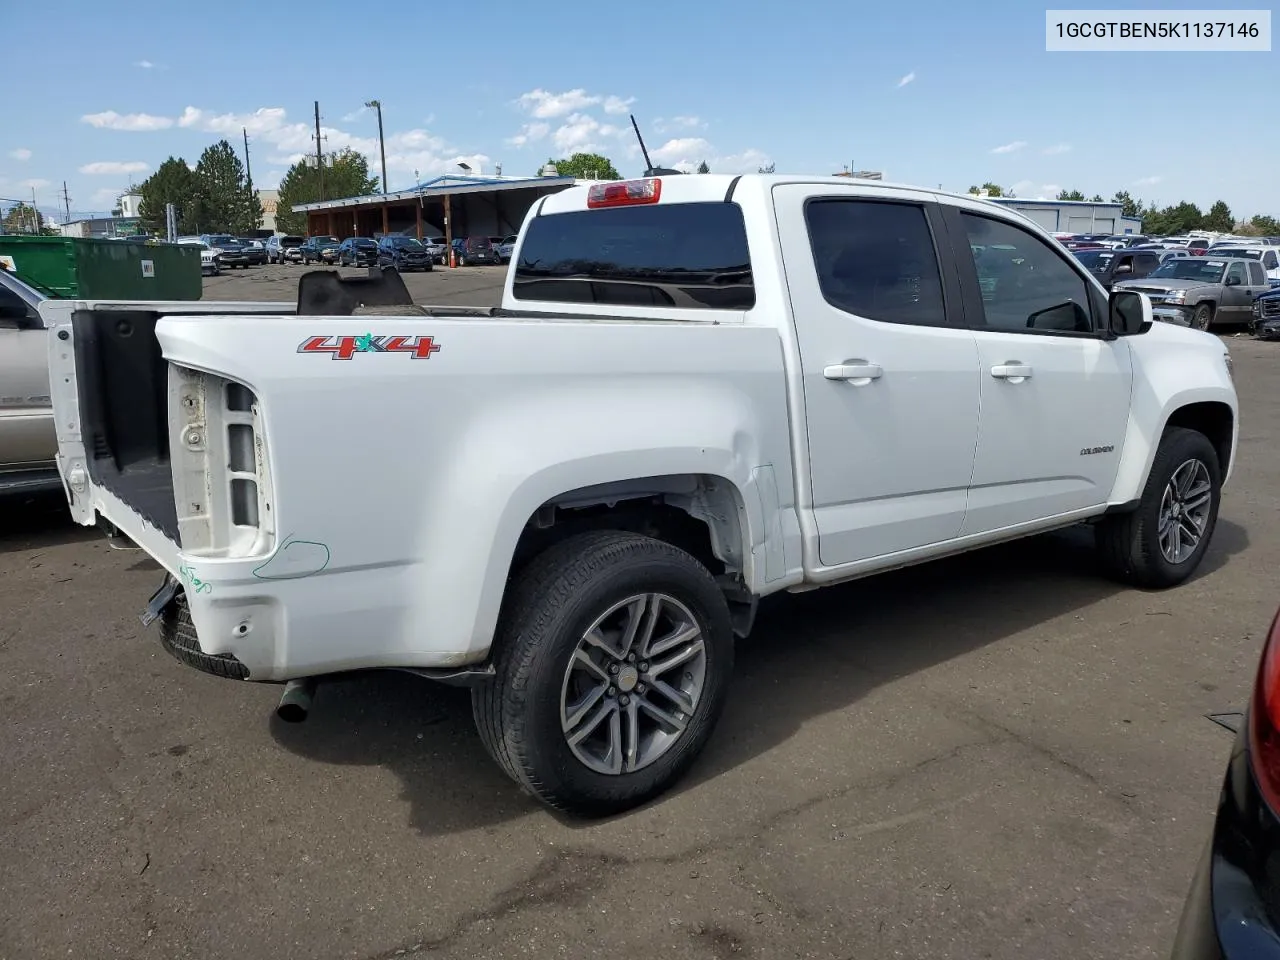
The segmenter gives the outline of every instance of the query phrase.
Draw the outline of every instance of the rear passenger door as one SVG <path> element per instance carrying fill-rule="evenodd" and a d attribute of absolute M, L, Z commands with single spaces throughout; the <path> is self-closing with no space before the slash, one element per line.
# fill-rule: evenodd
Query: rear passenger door
<path fill-rule="evenodd" d="M 913 200 L 894 190 L 830 188 L 815 196 L 813 185 L 782 185 L 774 190 L 782 254 L 799 346 L 806 413 L 811 502 L 818 532 L 820 564 L 831 567 L 869 562 L 954 538 L 962 526 L 978 428 L 978 360 L 973 334 L 963 327 L 956 274 L 937 253 L 945 245 L 937 207 L 926 193 Z"/>
<path fill-rule="evenodd" d="M 981 422 L 963 535 L 982 534 L 1056 517 L 1107 503 L 1116 476 L 1130 409 L 1131 360 L 1126 339 L 1108 339 L 1103 332 L 1104 299 L 1072 257 L 1022 226 L 974 206 L 943 207 L 964 294 L 966 317 L 974 332 L 981 364 Z"/>

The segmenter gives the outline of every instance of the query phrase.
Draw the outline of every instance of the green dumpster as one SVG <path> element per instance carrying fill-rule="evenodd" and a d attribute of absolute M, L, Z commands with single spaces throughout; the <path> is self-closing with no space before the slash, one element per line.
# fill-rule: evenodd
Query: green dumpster
<path fill-rule="evenodd" d="M 34 286 L 62 298 L 86 299 L 161 300 L 199 300 L 202 294 L 202 277 L 199 246 L 24 235 L 0 235 L 0 263 Z"/>

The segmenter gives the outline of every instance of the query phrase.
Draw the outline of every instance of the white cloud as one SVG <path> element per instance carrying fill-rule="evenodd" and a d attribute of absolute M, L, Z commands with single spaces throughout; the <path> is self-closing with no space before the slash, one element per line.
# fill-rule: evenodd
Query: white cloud
<path fill-rule="evenodd" d="M 101 208 L 113 205 L 118 198 L 120 192 L 117 188 L 109 187 L 97 189 L 91 197 L 91 205 L 95 208 Z"/>
<path fill-rule="evenodd" d="M 51 182 L 45 179 L 37 178 L 22 180 L 19 185 L 29 190 L 35 189 L 36 190 L 45 188 L 51 186 Z"/>
<path fill-rule="evenodd" d="M 357 109 L 343 116 L 341 121 L 348 123 L 354 122 L 361 118 L 361 116 L 369 110 L 369 107 L 362 106 Z"/>
<path fill-rule="evenodd" d="M 995 154 L 1009 154 L 1020 150 L 1027 146 L 1027 142 L 1023 141 L 1014 141 L 994 148 L 989 152 Z"/>
<path fill-rule="evenodd" d="M 275 107 L 265 107 L 248 114 L 229 113 L 214 115 L 189 105 L 178 120 L 179 127 L 193 128 L 206 132 L 226 135 L 237 134 L 246 129 L 250 135 L 259 135 L 280 129 L 286 118 L 285 108 Z"/>
<path fill-rule="evenodd" d="M 137 61 L 133 64 L 139 68 L 148 70 L 154 68 L 155 64 L 153 62 L 144 59 L 144 60 Z"/>
<path fill-rule="evenodd" d="M 98 161 L 79 166 L 79 173 L 90 175 L 124 175 L 138 173 L 148 170 L 149 166 L 145 161 Z"/>
<path fill-rule="evenodd" d="M 1134 181 L 1134 186 L 1151 186 L 1160 183 L 1163 178 L 1158 175 L 1152 176 L 1144 177 Z"/>
<path fill-rule="evenodd" d="M 33 154 L 31 150 L 27 148 L 17 148 L 10 151 L 8 155 L 11 158 L 20 161 L 25 161 L 30 159 Z"/>
<path fill-rule="evenodd" d="M 167 129 L 174 125 L 171 118 L 141 113 L 123 115 L 111 110 L 95 114 L 83 115 L 81 121 L 97 128 L 136 132 L 143 132 Z"/>
<path fill-rule="evenodd" d="M 1041 184 L 1040 190 L 1041 194 L 1047 196 L 1055 196 L 1063 189 L 1059 184 Z"/>
<path fill-rule="evenodd" d="M 1041 152 L 1045 155 L 1058 155 L 1066 153 L 1072 149 L 1071 144 L 1065 143 L 1060 143 L 1046 148 Z"/>
<path fill-rule="evenodd" d="M 916 80 L 916 73 L 912 71 L 905 75 L 898 81 L 897 86 L 898 88 L 902 88 Z"/>
<path fill-rule="evenodd" d="M 601 97 L 587 94 L 584 89 L 578 88 L 557 94 L 538 88 L 518 96 L 516 103 L 534 117 L 540 119 L 547 119 L 571 114 L 601 102 Z"/>
<path fill-rule="evenodd" d="M 507 143 L 515 147 L 520 148 L 543 139 L 550 133 L 550 125 L 544 122 L 534 122 L 523 126 L 519 133 L 507 139 Z"/>
<path fill-rule="evenodd" d="M 556 148 L 562 154 L 577 152 L 594 152 L 597 147 L 595 138 L 601 128 L 601 123 L 586 114 L 576 113 L 569 116 L 564 124 L 557 128 L 551 136 Z"/>
<path fill-rule="evenodd" d="M 656 132 L 664 134 L 704 127 L 705 123 L 698 116 L 684 115 L 667 118 L 655 118 L 652 122 L 653 127 Z"/>
<path fill-rule="evenodd" d="M 1021 195 L 1034 188 L 1035 186 L 1034 182 L 1026 179 L 1015 182 L 1008 190 L 1016 194 Z"/>
<path fill-rule="evenodd" d="M 626 98 L 610 95 L 605 98 L 603 105 L 604 111 L 609 114 L 624 114 L 628 112 L 630 107 L 635 101 L 635 97 Z"/>
<path fill-rule="evenodd" d="M 736 154 L 720 154 L 710 142 L 700 137 L 673 138 L 650 152 L 651 159 L 658 164 L 691 173 L 695 171 L 700 163 L 705 162 L 714 173 L 755 173 L 759 167 L 768 165 L 770 158 L 763 152 L 752 147 Z"/>

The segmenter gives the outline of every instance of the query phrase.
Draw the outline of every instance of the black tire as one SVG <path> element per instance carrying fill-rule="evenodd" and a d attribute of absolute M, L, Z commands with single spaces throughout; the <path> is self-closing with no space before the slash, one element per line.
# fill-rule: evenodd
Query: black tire
<path fill-rule="evenodd" d="M 1109 574 L 1122 582 L 1143 588 L 1162 589 L 1178 585 L 1192 575 L 1201 562 L 1213 535 L 1220 506 L 1222 483 L 1218 454 L 1213 445 L 1203 433 L 1180 427 L 1166 428 L 1137 508 L 1130 512 L 1105 518 L 1096 527 L 1096 540 L 1103 563 Z M 1206 468 L 1210 486 L 1209 508 L 1202 534 L 1193 552 L 1177 563 L 1171 562 L 1161 549 L 1159 531 L 1161 503 L 1174 472 L 1191 460 L 1199 460 Z"/>
<path fill-rule="evenodd" d="M 473 689 L 473 711 L 480 737 L 489 753 L 519 785 L 548 806 L 576 816 L 607 816 L 641 805 L 668 789 L 686 772 L 706 744 L 723 709 L 733 667 L 733 637 L 727 601 L 708 570 L 693 557 L 668 543 L 631 533 L 606 531 L 572 536 L 534 558 L 509 588 L 494 646 L 495 678 Z M 648 765 L 629 773 L 607 774 L 590 769 L 570 749 L 561 726 L 561 694 L 567 668 L 585 631 L 608 609 L 633 594 L 663 592 L 686 606 L 702 631 L 706 661 L 702 691 L 685 729 L 669 748 Z"/>
<path fill-rule="evenodd" d="M 1200 303 L 1195 309 L 1191 321 L 1191 327 L 1198 330 L 1207 331 L 1212 327 L 1214 318 L 1214 310 L 1212 305 L 1208 303 Z"/>

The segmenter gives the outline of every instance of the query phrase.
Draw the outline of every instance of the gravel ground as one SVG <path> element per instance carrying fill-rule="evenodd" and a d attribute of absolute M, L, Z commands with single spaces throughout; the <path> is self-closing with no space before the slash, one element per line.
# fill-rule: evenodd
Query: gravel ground
<path fill-rule="evenodd" d="M 1062 533 L 764 605 L 758 631 L 742 645 L 731 703 L 710 748 L 687 781 L 659 803 L 604 823 L 565 822 L 523 797 L 486 757 L 472 729 L 467 693 L 388 673 L 323 687 L 307 724 L 282 726 L 271 715 L 279 689 L 207 678 L 170 659 L 136 617 L 162 574 L 143 553 L 111 550 L 97 533 L 71 525 L 57 497 L 0 503 L 0 640 L 7 675 L 0 689 L 0 812 L 0 959 L 82 956 L 133 960 L 436 957 L 891 958 L 1035 960 L 1142 960 L 1166 956 L 1192 868 L 1207 834 L 1232 737 L 1204 714 L 1243 708 L 1263 634 L 1279 598 L 1262 572 L 1280 564 L 1280 378 L 1275 344 L 1231 340 L 1245 412 L 1238 467 L 1210 554 L 1195 580 L 1163 594 L 1124 590 L 1096 576 L 1086 530 Z M 474 268 L 409 277 L 423 302 L 491 303 L 501 270 Z M 277 266 L 209 280 L 210 298 L 291 299 L 296 270 Z"/>

